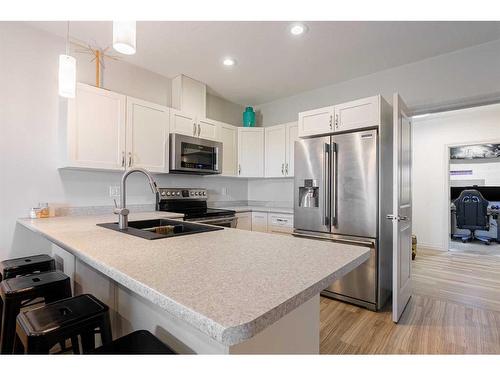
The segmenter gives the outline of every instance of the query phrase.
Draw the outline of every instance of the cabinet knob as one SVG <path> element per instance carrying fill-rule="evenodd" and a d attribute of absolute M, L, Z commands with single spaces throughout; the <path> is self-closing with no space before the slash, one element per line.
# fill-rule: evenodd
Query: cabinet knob
<path fill-rule="evenodd" d="M 332 115 L 330 115 L 329 122 L 329 126 L 331 130 L 332 127 Z"/>
<path fill-rule="evenodd" d="M 282 163 L 281 172 L 283 176 L 284 174 L 284 163 Z"/>
<path fill-rule="evenodd" d="M 338 128 L 338 114 L 335 114 L 335 127 Z"/>
<path fill-rule="evenodd" d="M 130 151 L 128 154 L 128 167 L 131 167 L 132 165 L 132 154 Z"/>
<path fill-rule="evenodd" d="M 196 127 L 196 123 L 193 123 L 193 136 L 196 136 L 196 130 L 197 132 Z"/>
<path fill-rule="evenodd" d="M 241 173 L 241 166 L 242 165 L 238 164 L 238 175 L 242 174 Z"/>
<path fill-rule="evenodd" d="M 124 167 L 125 167 L 125 153 L 126 152 L 122 151 L 121 166 Z"/>
<path fill-rule="evenodd" d="M 288 175 L 288 163 L 286 163 L 285 166 L 285 174 Z"/>
<path fill-rule="evenodd" d="M 199 123 L 198 125 L 198 138 L 200 136 L 201 132 L 201 127 Z"/>

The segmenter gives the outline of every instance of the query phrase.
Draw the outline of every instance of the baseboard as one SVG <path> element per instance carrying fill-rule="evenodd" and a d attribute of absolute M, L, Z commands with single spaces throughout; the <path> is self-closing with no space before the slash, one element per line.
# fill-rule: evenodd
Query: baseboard
<path fill-rule="evenodd" d="M 446 249 L 441 246 L 437 246 L 423 243 L 424 244 L 418 243 L 417 244 L 417 253 L 419 250 L 423 250 L 440 251 L 448 251 L 448 249 Z"/>

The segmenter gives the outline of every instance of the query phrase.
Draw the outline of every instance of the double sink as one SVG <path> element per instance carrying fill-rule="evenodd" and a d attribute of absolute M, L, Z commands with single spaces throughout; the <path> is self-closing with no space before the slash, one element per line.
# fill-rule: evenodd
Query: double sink
<path fill-rule="evenodd" d="M 174 237 L 212 231 L 223 230 L 223 227 L 219 227 L 188 222 L 183 222 L 178 220 L 164 219 L 150 219 L 152 220 L 129 221 L 127 229 L 120 229 L 118 223 L 108 223 L 96 224 L 99 226 L 146 239 L 151 240 Z"/>

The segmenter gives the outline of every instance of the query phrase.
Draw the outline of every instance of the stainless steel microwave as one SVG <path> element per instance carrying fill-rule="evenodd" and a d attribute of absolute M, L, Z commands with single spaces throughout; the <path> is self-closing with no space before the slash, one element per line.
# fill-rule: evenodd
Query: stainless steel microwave
<path fill-rule="evenodd" d="M 222 143 L 181 134 L 174 133 L 170 135 L 170 172 L 175 173 L 204 174 L 220 174 L 222 171 L 222 157 L 223 147 Z"/>

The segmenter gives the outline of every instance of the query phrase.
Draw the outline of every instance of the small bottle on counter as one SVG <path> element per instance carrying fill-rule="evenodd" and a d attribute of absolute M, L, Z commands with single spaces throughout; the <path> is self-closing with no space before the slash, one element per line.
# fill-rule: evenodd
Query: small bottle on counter
<path fill-rule="evenodd" d="M 31 208 L 30 213 L 30 217 L 31 219 L 35 219 L 40 218 L 40 211 L 41 211 L 39 207 L 33 207 L 35 208 Z"/>
<path fill-rule="evenodd" d="M 42 218 L 48 218 L 49 216 L 49 207 L 48 203 L 39 203 L 40 213 L 39 217 Z"/>

